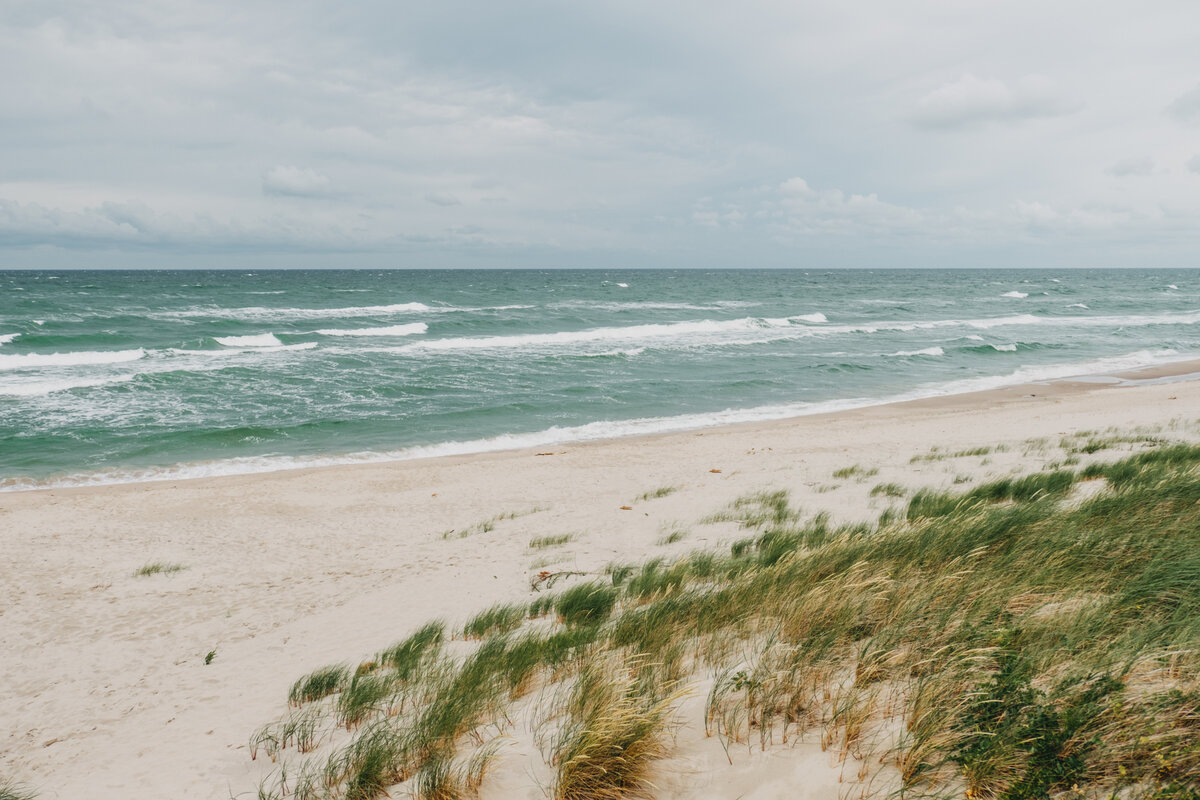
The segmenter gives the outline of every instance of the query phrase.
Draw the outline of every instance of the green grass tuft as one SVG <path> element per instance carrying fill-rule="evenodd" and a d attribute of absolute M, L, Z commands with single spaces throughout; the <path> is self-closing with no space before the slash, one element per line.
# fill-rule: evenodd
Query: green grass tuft
<path fill-rule="evenodd" d="M 596 583 L 576 585 L 565 591 L 558 598 L 554 608 L 567 626 L 594 625 L 601 623 L 609 616 L 613 609 L 618 595 L 618 590 L 614 587 Z"/>
<path fill-rule="evenodd" d="M 318 700 L 335 693 L 342 689 L 349 679 L 349 668 L 345 665 L 333 665 L 318 669 L 301 678 L 293 684 L 289 693 L 289 702 L 294 705 L 300 705 Z"/>
<path fill-rule="evenodd" d="M 497 604 L 477 614 L 463 627 L 463 635 L 468 638 L 482 638 L 490 634 L 507 633 L 517 628 L 526 619 L 526 607 L 518 604 Z"/>
<path fill-rule="evenodd" d="M 531 539 L 528 545 L 529 549 L 538 550 L 563 545 L 573 540 L 573 535 L 569 534 L 563 534 L 559 535 L 548 535 Z"/>
<path fill-rule="evenodd" d="M 663 486 L 651 491 L 643 493 L 636 498 L 635 502 L 645 501 L 662 498 L 670 495 L 677 491 L 680 487 L 668 485 L 669 486 Z"/>
<path fill-rule="evenodd" d="M 160 574 L 169 574 L 179 572 L 188 568 L 182 564 L 163 562 L 152 562 L 141 567 L 132 574 L 136 577 L 145 577 Z"/>

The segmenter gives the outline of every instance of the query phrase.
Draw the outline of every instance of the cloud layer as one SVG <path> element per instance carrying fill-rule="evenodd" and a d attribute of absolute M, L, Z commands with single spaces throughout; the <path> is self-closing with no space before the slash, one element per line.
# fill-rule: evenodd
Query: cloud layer
<path fill-rule="evenodd" d="M 1069 0 L 1053 18 L 1025 0 L 959 11 L 934 0 L 906 4 L 781 3 L 555 4 L 525 0 L 494 7 L 452 1 L 415 9 L 372 0 L 348 5 L 316 0 L 293 3 L 123 3 L 116 9 L 73 0 L 17 5 L 0 24 L 0 128 L 0 267 L 321 265 L 346 266 L 993 266 L 1200 265 L 1200 76 L 1186 31 L 1200 27 L 1200 7 L 1188 2 L 1151 2 L 1134 19 Z"/>

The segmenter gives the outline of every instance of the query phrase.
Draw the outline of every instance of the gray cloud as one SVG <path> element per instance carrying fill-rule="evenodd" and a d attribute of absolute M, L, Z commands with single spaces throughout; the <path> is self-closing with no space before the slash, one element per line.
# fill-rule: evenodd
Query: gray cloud
<path fill-rule="evenodd" d="M 1146 157 L 1132 157 L 1120 160 L 1108 168 L 1107 172 L 1111 175 L 1118 177 L 1137 176 L 1146 176 L 1152 174 L 1155 165 L 1153 159 Z"/>
<path fill-rule="evenodd" d="M 428 192 L 425 196 L 426 201 L 435 205 L 444 207 L 461 205 L 461 201 L 454 195 L 446 192 Z"/>
<path fill-rule="evenodd" d="M 1189 171 L 1193 173 L 1200 174 L 1200 153 L 1190 158 L 1186 165 Z"/>
<path fill-rule="evenodd" d="M 587 265 L 922 265 L 1037 261 L 1089 265 L 1098 255 L 1128 263 L 1193 263 L 1200 240 L 1200 198 L 1176 170 L 1153 169 L 1193 152 L 1200 88 L 1184 91 L 1195 72 L 1193 48 L 1172 32 L 1200 27 L 1200 6 L 1153 2 L 1113 40 L 1110 19 L 1073 0 L 1052 20 L 1031 0 L 988 5 L 960 15 L 936 0 L 915 0 L 902 9 L 881 0 L 855 6 L 824 0 L 800 4 L 757 0 L 736 8 L 716 2 L 568 4 L 521 0 L 492 9 L 458 0 L 415 8 L 377 0 L 186 4 L 168 9 L 145 0 L 104 7 L 78 0 L 18 4 L 0 20 L 0 73 L 19 78 L 0 85 L 0 266 L 126 263 L 131 252 L 158 266 L 202 252 L 212 265 L 251 258 L 291 265 L 306 251 L 353 253 L 345 263 L 496 266 Z M 1138 153 L 1151 167 L 1112 165 L 1121 153 Z"/>
<path fill-rule="evenodd" d="M 263 178 L 262 184 L 264 193 L 270 195 L 284 195 L 300 197 L 318 197 L 329 194 L 330 178 L 312 169 L 292 166 L 277 165 L 268 170 Z"/>
<path fill-rule="evenodd" d="M 1174 100 L 1166 109 L 1168 115 L 1182 122 L 1193 122 L 1200 121 L 1200 83 L 1198 85 Z"/>
<path fill-rule="evenodd" d="M 912 118 L 918 126 L 939 129 L 954 129 L 999 122 L 1016 122 L 1033 119 L 1062 116 L 1079 110 L 1080 104 L 1061 96 L 1047 80 L 1040 76 L 1027 76 L 1010 84 L 996 79 L 983 80 L 967 72 L 957 80 L 943 85 L 920 98 Z"/>

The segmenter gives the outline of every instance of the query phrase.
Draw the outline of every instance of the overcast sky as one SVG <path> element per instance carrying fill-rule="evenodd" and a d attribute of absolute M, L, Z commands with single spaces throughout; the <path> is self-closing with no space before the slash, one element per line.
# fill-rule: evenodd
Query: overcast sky
<path fill-rule="evenodd" d="M 1194 266 L 1200 260 L 1200 3 L 922 0 L 744 2 L 332 2 L 0 0 L 0 267 L 338 266 L 345 267 L 629 267 Z"/>

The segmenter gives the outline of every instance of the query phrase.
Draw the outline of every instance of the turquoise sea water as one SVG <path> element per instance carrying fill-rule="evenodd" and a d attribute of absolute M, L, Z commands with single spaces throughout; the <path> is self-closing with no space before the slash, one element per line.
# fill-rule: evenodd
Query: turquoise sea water
<path fill-rule="evenodd" d="M 1200 271 L 783 271 L 318 271 L 0 272 L 0 489 L 259 471 L 293 466 L 416 457 L 684 429 L 798 414 L 1200 357 Z"/>

